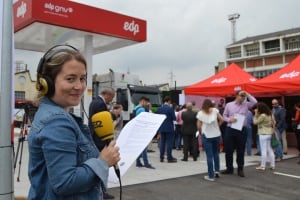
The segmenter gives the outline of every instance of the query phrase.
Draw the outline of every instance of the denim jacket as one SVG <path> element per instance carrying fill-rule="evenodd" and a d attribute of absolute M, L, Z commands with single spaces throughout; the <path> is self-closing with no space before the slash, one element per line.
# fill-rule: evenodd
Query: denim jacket
<path fill-rule="evenodd" d="M 108 173 L 109 168 L 106 162 L 102 159 L 98 157 L 99 152 L 94 144 L 87 126 L 83 124 L 82 119 L 71 114 L 60 107 L 48 98 L 44 97 L 35 116 L 28 136 L 29 152 L 29 164 L 28 173 L 31 185 L 28 197 L 29 200 L 76 200 L 97 200 L 102 199 L 102 189 L 106 190 L 107 185 Z"/>

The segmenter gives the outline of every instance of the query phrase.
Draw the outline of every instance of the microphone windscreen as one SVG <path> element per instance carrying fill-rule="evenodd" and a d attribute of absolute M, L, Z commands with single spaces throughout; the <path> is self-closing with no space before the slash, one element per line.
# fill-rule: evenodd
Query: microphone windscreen
<path fill-rule="evenodd" d="M 99 136 L 102 141 L 114 139 L 114 126 L 112 117 L 110 112 L 106 111 L 102 111 L 93 115 L 91 120 L 94 131 L 95 132 L 97 136 Z"/>

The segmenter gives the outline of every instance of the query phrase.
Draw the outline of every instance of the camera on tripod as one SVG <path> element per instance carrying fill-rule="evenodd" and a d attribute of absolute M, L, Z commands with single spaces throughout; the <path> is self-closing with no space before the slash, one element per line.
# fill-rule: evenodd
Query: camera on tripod
<path fill-rule="evenodd" d="M 19 138 L 18 139 L 17 149 L 16 153 L 13 149 L 14 153 L 14 172 L 16 167 L 18 159 L 19 159 L 19 170 L 18 174 L 17 181 L 20 181 L 19 176 L 20 176 L 21 164 L 24 142 L 26 140 L 26 136 L 28 135 L 29 128 L 34 118 L 34 116 L 38 108 L 37 107 L 33 105 L 32 101 L 24 100 L 15 100 L 15 109 L 16 109 L 20 110 L 15 114 L 15 118 L 17 119 L 16 115 L 19 114 L 18 120 L 14 120 L 14 127 L 16 127 L 20 128 Z"/>
<path fill-rule="evenodd" d="M 33 102 L 28 100 L 24 100 L 16 99 L 15 102 L 15 109 L 16 109 L 20 110 L 15 114 L 15 119 L 14 123 L 15 127 L 21 128 L 22 124 L 25 123 L 27 124 L 32 122 L 34 118 L 34 116 L 38 108 L 37 107 L 33 105 Z M 24 118 L 25 116 L 25 120 L 24 122 Z"/>

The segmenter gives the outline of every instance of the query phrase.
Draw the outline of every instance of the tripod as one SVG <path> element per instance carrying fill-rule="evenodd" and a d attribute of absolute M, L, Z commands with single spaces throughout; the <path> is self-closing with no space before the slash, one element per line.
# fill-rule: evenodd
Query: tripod
<path fill-rule="evenodd" d="M 23 116 L 22 122 L 20 128 L 20 135 L 19 135 L 17 148 L 15 156 L 14 165 L 14 171 L 15 171 L 18 159 L 19 157 L 19 165 L 17 181 L 19 182 L 20 180 L 19 176 L 20 178 L 21 165 L 23 152 L 24 142 L 25 141 L 28 134 L 28 121 L 29 123 L 28 117 L 25 112 Z M 19 154 L 20 152 L 20 156 Z"/>
<path fill-rule="evenodd" d="M 24 144 L 24 140 L 25 142 L 28 135 L 30 124 L 33 120 L 35 112 L 36 112 L 37 108 L 30 103 L 25 103 L 21 105 L 20 104 L 17 106 L 22 106 L 18 108 L 23 108 L 25 112 L 24 113 L 20 127 L 20 133 L 19 135 L 17 149 L 14 158 L 14 173 L 16 169 L 17 162 L 19 159 L 19 166 L 17 180 L 19 183 L 20 179 L 21 166 L 22 160 Z"/>

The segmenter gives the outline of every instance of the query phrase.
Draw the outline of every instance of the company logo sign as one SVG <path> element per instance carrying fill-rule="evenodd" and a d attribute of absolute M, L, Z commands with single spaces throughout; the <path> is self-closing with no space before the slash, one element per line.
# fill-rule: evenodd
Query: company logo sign
<path fill-rule="evenodd" d="M 249 80 L 252 82 L 256 81 L 258 79 L 254 78 L 250 78 Z"/>
<path fill-rule="evenodd" d="M 234 88 L 235 93 L 236 92 L 242 90 L 241 86 L 237 86 L 235 87 Z"/>
<path fill-rule="evenodd" d="M 220 77 L 222 78 L 218 78 L 211 81 L 211 84 L 219 84 L 223 83 L 228 79 L 224 77 Z"/>
<path fill-rule="evenodd" d="M 73 13 L 74 11 L 74 9 L 70 7 L 65 7 L 57 5 L 50 3 L 46 3 L 45 2 L 44 7 L 46 10 L 50 10 L 51 13 L 54 13 L 58 15 L 65 15 L 69 13 Z"/>
<path fill-rule="evenodd" d="M 25 15 L 27 11 L 27 4 L 26 3 L 22 1 L 21 4 L 17 9 L 17 17 L 19 18 L 20 17 L 24 18 Z"/>
<path fill-rule="evenodd" d="M 279 79 L 290 78 L 294 78 L 299 76 L 300 74 L 300 72 L 293 70 L 293 71 L 289 73 L 285 73 L 280 76 Z"/>
<path fill-rule="evenodd" d="M 124 29 L 126 31 L 132 32 L 134 36 L 138 33 L 139 33 L 139 25 L 134 22 L 136 21 L 132 20 L 131 22 L 126 22 L 128 21 L 124 22 L 123 30 Z"/>

